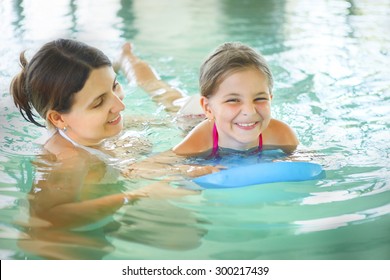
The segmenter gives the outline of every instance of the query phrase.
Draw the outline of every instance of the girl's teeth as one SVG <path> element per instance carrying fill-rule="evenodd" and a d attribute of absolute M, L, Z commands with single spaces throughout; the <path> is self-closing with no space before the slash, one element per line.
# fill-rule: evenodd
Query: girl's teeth
<path fill-rule="evenodd" d="M 238 123 L 239 127 L 240 126 L 248 127 L 253 125 L 256 123 Z"/>

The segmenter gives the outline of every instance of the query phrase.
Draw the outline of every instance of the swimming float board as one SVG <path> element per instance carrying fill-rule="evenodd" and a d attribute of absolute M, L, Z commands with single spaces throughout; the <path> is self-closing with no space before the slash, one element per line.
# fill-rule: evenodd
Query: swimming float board
<path fill-rule="evenodd" d="M 214 188 L 234 188 L 266 183 L 282 182 L 301 181 L 318 179 L 323 177 L 324 173 L 321 165 L 307 162 L 272 162 L 270 163 L 260 163 L 251 165 L 236 167 L 203 176 L 193 179 L 194 182 L 204 188 L 209 189 Z"/>

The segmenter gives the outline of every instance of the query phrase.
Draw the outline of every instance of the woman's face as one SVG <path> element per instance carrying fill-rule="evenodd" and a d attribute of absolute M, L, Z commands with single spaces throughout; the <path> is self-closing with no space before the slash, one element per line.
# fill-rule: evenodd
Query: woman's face
<path fill-rule="evenodd" d="M 104 139 L 117 135 L 123 129 L 123 121 L 120 113 L 124 110 L 125 106 L 122 101 L 124 95 L 121 85 L 117 82 L 115 73 L 111 67 L 101 67 L 92 71 L 83 88 L 75 96 L 75 100 L 70 112 L 62 115 L 64 121 L 67 129 L 66 134 L 72 139 L 78 143 L 87 146 L 99 144 Z"/>
<path fill-rule="evenodd" d="M 215 120 L 219 136 L 219 146 L 239 150 L 245 150 L 259 146 L 259 135 L 268 127 L 271 117 L 271 102 L 272 96 L 269 91 L 268 82 L 265 75 L 260 71 L 254 68 L 250 68 L 238 72 L 234 72 L 226 77 L 221 83 L 214 94 L 209 98 L 203 97 L 204 101 L 204 109 L 208 118 Z"/>

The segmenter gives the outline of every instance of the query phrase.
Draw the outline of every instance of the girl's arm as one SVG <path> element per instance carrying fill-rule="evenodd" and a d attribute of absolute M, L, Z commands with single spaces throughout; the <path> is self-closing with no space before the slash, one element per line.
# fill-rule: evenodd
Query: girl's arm
<path fill-rule="evenodd" d="M 122 48 L 122 52 L 120 57 L 116 64 L 115 68 L 119 68 L 125 75 L 130 83 L 135 83 L 152 96 L 153 100 L 163 105 L 167 111 L 175 112 L 180 108 L 173 105 L 174 100 L 184 97 L 182 93 L 165 82 L 161 80 L 154 70 L 144 61 L 133 54 L 131 44 L 126 42 Z"/>
<path fill-rule="evenodd" d="M 183 156 L 192 156 L 199 155 L 208 151 L 212 148 L 212 142 L 213 144 L 212 136 L 212 132 L 213 122 L 207 121 L 209 120 L 204 120 L 193 129 L 179 144 L 175 146 L 172 150 L 176 155 Z"/>
<path fill-rule="evenodd" d="M 202 154 L 212 149 L 213 140 L 212 137 L 212 130 L 213 122 L 205 120 L 198 125 L 177 145 L 173 148 L 173 152 L 177 155 L 184 156 L 193 156 Z M 280 149 L 289 154 L 295 151 L 299 143 L 295 133 L 286 123 L 275 119 L 272 119 L 269 125 L 263 133 L 263 139 L 264 149 Z"/>

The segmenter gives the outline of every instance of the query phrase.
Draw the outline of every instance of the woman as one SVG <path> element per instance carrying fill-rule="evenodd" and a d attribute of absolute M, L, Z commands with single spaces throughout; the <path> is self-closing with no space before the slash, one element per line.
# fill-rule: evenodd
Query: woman
<path fill-rule="evenodd" d="M 119 134 L 123 127 L 124 94 L 108 57 L 101 51 L 93 47 L 74 40 L 58 39 L 44 45 L 28 63 L 23 52 L 20 56 L 21 71 L 11 82 L 10 91 L 16 105 L 25 119 L 35 125 L 48 128 L 51 135 L 43 146 L 42 154 L 38 155 L 34 162 L 35 169 L 32 188 L 28 196 L 30 217 L 26 230 L 29 237 L 19 241 L 19 245 L 26 250 L 47 258 L 71 259 L 82 258 L 100 258 L 114 249 L 106 237 L 107 233 L 117 232 L 120 225 L 112 215 L 125 204 L 133 205 L 128 211 L 134 210 L 134 203 L 141 198 L 159 199 L 164 204 L 162 198 L 193 194 L 197 192 L 173 188 L 164 180 L 141 188 L 137 185 L 129 187 L 124 180 L 118 181 L 119 172 L 117 158 L 110 153 L 116 151 L 107 150 L 106 140 Z M 195 175 L 211 171 L 207 168 L 181 165 L 168 165 L 157 163 L 161 175 L 180 172 Z M 145 172 L 153 173 L 154 161 L 142 165 Z M 167 240 L 161 240 L 154 245 L 162 246 Z M 133 230 L 143 232 L 143 228 L 139 226 Z M 168 205 L 159 210 L 173 209 Z M 191 244 L 198 244 L 195 239 Z M 179 213 L 183 210 L 176 207 Z M 44 125 L 39 119 L 45 120 Z"/>
<path fill-rule="evenodd" d="M 125 107 L 122 101 L 124 95 L 122 87 L 118 82 L 110 60 L 104 53 L 96 48 L 74 40 L 60 39 L 45 44 L 28 63 L 23 52 L 20 57 L 22 71 L 13 79 L 10 88 L 15 104 L 25 119 L 35 125 L 47 127 L 52 135 L 44 145 L 43 153 L 35 161 L 37 173 L 31 195 L 30 205 L 32 214 L 48 222 L 51 227 L 77 227 L 96 222 L 112 214 L 124 204 L 131 203 L 144 196 L 150 196 L 161 191 L 170 196 L 188 192 L 181 190 L 171 190 L 166 182 L 160 182 L 148 187 L 130 192 L 123 189 L 108 190 L 95 187 L 100 184 L 117 183 L 118 170 L 114 167 L 115 159 L 104 147 L 104 141 L 108 138 L 118 135 L 123 127 L 123 118 L 121 114 Z M 211 172 L 209 168 L 196 167 L 195 175 Z M 186 166 L 175 167 L 169 166 L 169 170 L 186 172 Z M 39 116 L 46 121 L 45 125 L 39 122 Z M 167 168 L 159 163 L 158 168 Z M 165 194 L 158 193 L 159 198 Z"/>

